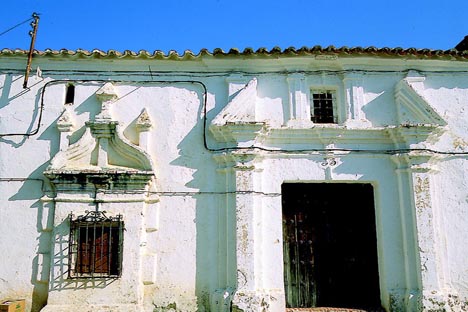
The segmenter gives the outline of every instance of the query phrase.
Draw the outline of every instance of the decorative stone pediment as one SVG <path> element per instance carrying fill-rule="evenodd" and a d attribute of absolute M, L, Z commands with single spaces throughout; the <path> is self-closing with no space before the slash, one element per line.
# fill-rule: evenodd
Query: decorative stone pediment
<path fill-rule="evenodd" d="M 230 123 L 248 123 L 255 122 L 255 109 L 257 94 L 257 80 L 258 79 L 254 78 L 248 82 L 243 89 L 242 89 L 236 94 L 222 111 L 213 119 L 212 124 L 214 126 L 222 126 L 226 125 Z"/>
<path fill-rule="evenodd" d="M 397 118 L 400 125 L 426 125 L 434 127 L 447 125 L 442 117 L 436 112 L 422 95 L 418 91 L 418 89 L 422 89 L 425 77 L 413 74 L 402 80 L 396 85 L 395 92 L 395 100 L 397 108 Z"/>
<path fill-rule="evenodd" d="M 153 174 L 153 166 L 150 156 L 140 147 L 133 144 L 125 138 L 119 126 L 119 122 L 113 119 L 111 111 L 111 104 L 118 99 L 117 93 L 111 83 L 107 83 L 95 93 L 102 106 L 101 111 L 94 120 L 85 123 L 85 132 L 77 142 L 62 149 L 52 160 L 50 165 L 44 174 L 53 180 L 59 177 L 61 182 L 67 181 L 74 183 L 86 176 L 86 183 L 94 183 L 91 181 L 101 181 L 98 183 L 122 184 L 136 182 L 142 186 L 146 184 Z M 66 109 L 58 121 L 59 130 L 70 124 L 70 113 Z M 142 128 L 149 129 L 151 121 L 145 112 L 140 116 Z"/>
<path fill-rule="evenodd" d="M 245 86 L 234 95 L 227 105 L 212 121 L 210 126 L 210 130 L 215 137 L 219 140 L 229 142 L 249 142 L 254 139 L 260 134 L 265 132 L 265 123 L 256 121 L 255 110 L 257 98 L 257 79 L 253 77 Z"/>
<path fill-rule="evenodd" d="M 117 121 L 101 122 L 103 121 L 95 121 L 93 122 L 87 122 L 85 132 L 78 142 L 69 146 L 67 150 L 58 154 L 54 157 L 48 170 L 84 170 L 91 171 L 116 170 L 129 170 L 152 171 L 152 166 L 151 161 L 146 152 L 129 142 L 122 134 L 119 130 Z"/>

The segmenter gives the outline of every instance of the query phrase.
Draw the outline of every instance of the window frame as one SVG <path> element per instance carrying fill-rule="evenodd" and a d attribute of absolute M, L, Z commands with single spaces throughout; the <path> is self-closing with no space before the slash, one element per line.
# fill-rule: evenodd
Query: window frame
<path fill-rule="evenodd" d="M 69 217 L 70 223 L 68 277 L 69 279 L 82 278 L 119 278 L 122 273 L 124 226 L 122 215 L 111 217 L 106 216 L 105 211 L 85 211 L 85 215 L 74 218 L 72 212 Z"/>
<path fill-rule="evenodd" d="M 310 88 L 310 98 L 309 102 L 310 112 L 310 120 L 315 124 L 338 124 L 338 115 L 337 94 L 337 90 L 333 89 L 326 88 Z M 315 113 L 316 108 L 315 104 L 315 100 L 314 96 L 317 94 L 330 94 L 331 105 L 332 115 L 331 113 L 332 122 L 323 122 L 317 121 Z M 323 100 L 327 100 L 329 99 L 325 99 Z"/>

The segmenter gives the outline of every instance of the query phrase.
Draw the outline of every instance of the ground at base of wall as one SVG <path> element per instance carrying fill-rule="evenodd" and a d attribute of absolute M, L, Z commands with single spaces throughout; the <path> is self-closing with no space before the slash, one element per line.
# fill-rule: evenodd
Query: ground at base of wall
<path fill-rule="evenodd" d="M 323 307 L 317 307 L 315 308 L 288 308 L 287 307 L 286 312 L 384 312 L 386 311 L 382 308 L 378 309 L 357 309 L 343 308 Z"/>

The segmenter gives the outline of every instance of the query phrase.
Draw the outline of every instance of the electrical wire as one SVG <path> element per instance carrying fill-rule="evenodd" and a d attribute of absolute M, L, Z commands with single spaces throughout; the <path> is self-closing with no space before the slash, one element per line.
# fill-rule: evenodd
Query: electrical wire
<path fill-rule="evenodd" d="M 41 127 L 41 123 L 45 106 L 44 99 L 46 88 L 52 85 L 56 84 L 78 82 L 78 83 L 97 82 L 101 82 L 108 83 L 106 82 L 123 83 L 179 83 L 183 83 L 200 84 L 204 90 L 203 92 L 205 100 L 204 101 L 204 106 L 206 106 L 206 100 L 207 88 L 205 84 L 200 81 L 188 80 L 162 80 L 158 81 L 150 80 L 136 80 L 132 81 L 126 80 L 104 80 L 102 79 L 98 80 L 94 79 L 80 80 L 62 79 L 60 80 L 54 80 L 46 82 L 42 88 L 41 93 L 41 99 L 39 107 L 39 112 L 38 121 L 35 129 L 29 132 L 25 133 L 8 133 L 0 134 L 0 137 L 15 136 L 23 136 L 28 137 L 36 135 L 39 131 Z"/>
<path fill-rule="evenodd" d="M 32 178 L 24 178 L 12 177 L 8 177 L 6 178 L 2 177 L 1 179 L 0 177 L 0 182 L 20 182 L 31 181 L 40 182 L 41 184 L 41 188 L 42 192 L 46 192 L 45 187 L 45 183 L 44 179 Z"/>
<path fill-rule="evenodd" d="M 174 192 L 164 191 L 157 191 L 153 192 L 147 192 L 150 194 L 154 194 L 164 196 L 185 196 L 208 195 L 229 195 L 227 194 L 236 195 L 251 195 L 251 194 L 264 196 L 271 197 L 281 196 L 281 193 L 270 193 L 258 191 L 225 191 L 221 192 L 207 191 L 199 191 L 195 192 L 179 191 Z"/>
<path fill-rule="evenodd" d="M 16 25 L 0 33 L 0 37 L 1 36 L 7 33 L 24 24 L 30 21 L 35 19 L 35 17 L 31 17 L 24 21 L 19 23 Z M 41 14 L 33 13 L 37 15 L 36 16 L 40 15 Z"/>
<path fill-rule="evenodd" d="M 160 84 L 182 83 L 197 84 L 201 86 L 203 90 L 203 140 L 204 148 L 211 152 L 226 152 L 238 150 L 248 150 L 252 151 L 259 150 L 274 153 L 310 153 L 314 152 L 327 154 L 332 157 L 337 155 L 334 153 L 354 153 L 377 154 L 385 154 L 389 155 L 404 154 L 412 152 L 426 152 L 434 154 L 447 155 L 468 155 L 468 152 L 450 152 L 419 148 L 413 149 L 384 149 L 380 150 L 350 149 L 342 148 L 320 149 L 295 149 L 291 150 L 279 149 L 271 149 L 259 146 L 241 147 L 236 146 L 224 148 L 212 148 L 208 145 L 207 134 L 207 87 L 202 81 L 192 80 L 135 80 L 131 81 L 127 80 L 113 80 L 114 83 L 140 83 L 151 84 L 155 83 Z M 186 196 L 209 195 L 256 195 L 272 197 L 281 196 L 281 193 L 272 193 L 257 191 L 224 191 L 220 192 L 210 191 L 197 191 L 193 192 L 189 191 L 158 191 L 147 193 L 162 196 Z M 97 80 L 93 79 L 85 80 L 77 80 L 64 79 L 50 81 L 44 84 L 41 91 L 41 100 L 39 108 L 40 110 L 36 128 L 32 132 L 21 134 L 2 134 L 1 137 L 6 136 L 25 136 L 29 137 L 35 135 L 40 131 L 42 118 L 45 105 L 44 98 L 47 87 L 55 84 L 75 82 L 75 83 L 100 82 L 111 82 L 108 80 Z M 12 182 L 17 181 L 22 182 L 31 180 L 40 182 L 42 191 L 47 192 L 44 188 L 45 181 L 43 179 L 21 178 L 0 178 L 0 182 Z"/>
<path fill-rule="evenodd" d="M 35 129 L 29 132 L 25 133 L 10 133 L 0 134 L 0 138 L 4 137 L 13 136 L 19 136 L 28 137 L 36 135 L 39 131 L 40 130 L 43 113 L 44 107 L 44 96 L 46 88 L 48 85 L 53 83 L 55 81 L 49 81 L 42 87 L 41 94 L 41 100 L 39 108 L 39 113 L 37 125 Z"/>
<path fill-rule="evenodd" d="M 164 196 L 171 196 L 175 197 L 182 196 L 212 195 L 229 195 L 227 194 L 236 195 L 250 195 L 250 194 L 266 196 L 271 197 L 281 196 L 281 193 L 273 193 L 258 191 L 239 191 L 234 191 L 149 191 L 146 193 L 150 194 Z M 33 181 L 41 183 L 41 190 L 44 192 L 48 192 L 45 189 L 45 179 L 30 178 L 8 177 L 0 177 L 0 182 L 18 182 Z M 135 192 L 127 191 L 123 191 L 124 194 L 132 194 Z M 67 190 L 62 190 L 63 192 L 67 192 Z M 69 190 L 73 193 L 75 191 Z"/>
<path fill-rule="evenodd" d="M 14 133 L 0 134 L 0 137 L 11 136 L 24 136 L 29 137 L 37 134 L 40 130 L 44 107 L 44 96 L 47 87 L 54 84 L 76 82 L 80 83 L 97 82 L 132 83 L 139 84 L 161 84 L 182 83 L 197 84 L 201 86 L 203 90 L 203 140 L 203 144 L 205 149 L 210 152 L 228 152 L 238 150 L 252 151 L 259 150 L 274 153 L 312 153 L 312 152 L 324 154 L 337 153 L 385 154 L 389 155 L 404 154 L 412 152 L 423 152 L 442 155 L 463 156 L 468 155 L 468 152 L 459 152 L 441 151 L 427 148 L 389 149 L 360 149 L 338 148 L 296 149 L 276 149 L 253 145 L 246 147 L 233 146 L 229 147 L 214 148 L 209 146 L 208 141 L 207 126 L 207 94 L 208 90 L 206 85 L 202 81 L 196 80 L 125 80 L 91 79 L 62 79 L 60 80 L 53 80 L 44 84 L 42 88 L 40 110 L 37 125 L 33 131 L 26 133 Z M 152 71 L 151 75 L 155 75 L 155 71 Z"/>

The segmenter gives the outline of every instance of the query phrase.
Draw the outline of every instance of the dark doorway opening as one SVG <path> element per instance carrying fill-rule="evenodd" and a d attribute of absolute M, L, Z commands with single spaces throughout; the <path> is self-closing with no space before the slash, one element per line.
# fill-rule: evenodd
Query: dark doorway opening
<path fill-rule="evenodd" d="M 288 308 L 332 307 L 381 310 L 377 255 L 377 247 L 373 188 L 371 184 L 331 183 L 283 183 L 282 188 L 282 196 L 284 255 L 284 271 L 286 302 Z"/>

